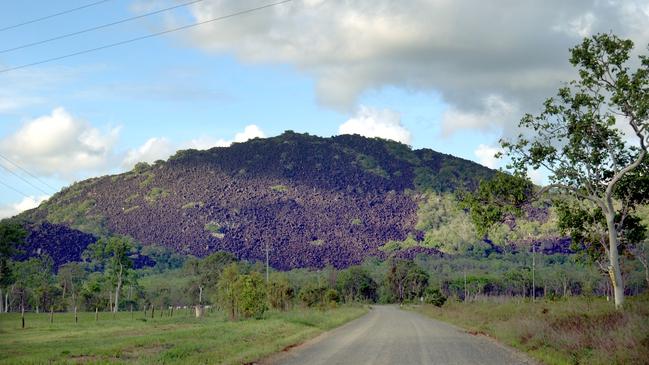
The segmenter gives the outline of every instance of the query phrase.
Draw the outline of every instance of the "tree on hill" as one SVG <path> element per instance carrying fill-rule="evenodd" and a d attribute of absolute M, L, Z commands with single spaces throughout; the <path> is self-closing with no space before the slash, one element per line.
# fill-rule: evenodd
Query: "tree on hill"
<path fill-rule="evenodd" d="M 649 56 L 639 56 L 639 67 L 632 71 L 628 65 L 633 43 L 609 34 L 599 34 L 585 40 L 571 50 L 570 64 L 578 68 L 579 78 L 560 88 L 556 97 L 545 100 L 543 111 L 537 116 L 526 114 L 518 125 L 524 132 L 512 141 L 500 140 L 505 153 L 511 160 L 510 166 L 517 176 L 525 177 L 528 169 L 546 168 L 549 172 L 550 184 L 537 192 L 536 197 L 548 192 L 559 207 L 559 224 L 563 231 L 569 233 L 577 243 L 589 248 L 593 257 L 606 259 L 606 270 L 613 288 L 616 309 L 622 308 L 624 301 L 624 284 L 620 266 L 620 253 L 623 248 L 643 236 L 643 229 L 633 217 L 636 206 L 648 200 L 647 147 L 649 139 Z M 503 209 L 485 215 L 485 220 L 502 218 Z M 512 197 L 506 189 L 519 183 L 499 187 L 499 195 Z M 488 204 L 490 199 L 478 199 L 472 205 Z M 508 203 L 520 202 L 516 198 Z"/>

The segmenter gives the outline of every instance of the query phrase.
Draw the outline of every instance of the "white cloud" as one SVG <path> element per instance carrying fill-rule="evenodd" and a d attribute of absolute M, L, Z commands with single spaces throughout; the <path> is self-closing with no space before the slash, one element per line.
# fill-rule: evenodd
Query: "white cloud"
<path fill-rule="evenodd" d="M 142 146 L 128 151 L 122 163 L 122 167 L 126 169 L 130 169 L 138 162 L 153 162 L 160 159 L 166 159 L 180 149 L 197 149 L 202 150 L 214 147 L 226 147 L 235 142 L 244 142 L 250 139 L 261 137 L 265 137 L 265 133 L 256 125 L 252 124 L 245 127 L 243 131 L 236 133 L 232 140 L 219 139 L 206 135 L 200 137 L 180 144 L 176 144 L 164 137 L 156 137 L 148 139 Z"/>
<path fill-rule="evenodd" d="M 474 152 L 474 154 L 478 159 L 479 163 L 486 167 L 494 169 L 500 166 L 500 159 L 496 158 L 495 155 L 503 150 L 499 147 L 495 147 L 483 144 L 480 144 Z"/>
<path fill-rule="evenodd" d="M 411 133 L 402 125 L 399 113 L 389 109 L 376 109 L 364 106 L 361 106 L 355 116 L 339 126 L 338 130 L 338 134 L 358 134 L 367 137 L 377 137 L 394 140 L 406 144 L 410 144 L 411 140 Z"/>
<path fill-rule="evenodd" d="M 257 138 L 261 138 L 266 137 L 264 133 L 258 126 L 254 125 L 249 125 L 244 128 L 244 131 L 236 133 L 233 141 L 238 143 L 247 141 L 251 139 Z"/>
<path fill-rule="evenodd" d="M 3 138 L 0 142 L 0 151 L 7 154 L 14 161 L 38 174 L 69 177 L 75 176 L 82 171 L 102 171 L 110 166 L 113 155 L 113 148 L 118 139 L 120 128 L 113 128 L 104 132 L 94 127 L 89 123 L 70 114 L 64 109 L 59 107 L 53 110 L 50 114 L 27 121 L 15 132 Z"/>
<path fill-rule="evenodd" d="M 506 101 L 501 97 L 496 95 L 490 95 L 483 100 L 481 108 L 477 111 L 463 111 L 453 107 L 450 108 L 443 113 L 442 120 L 442 134 L 447 135 L 461 129 L 468 129 L 489 130 L 498 127 L 504 126 L 518 115 L 518 108 L 514 105 Z"/>
<path fill-rule="evenodd" d="M 176 149 L 172 143 L 166 138 L 158 138 L 154 137 L 149 139 L 141 146 L 135 149 L 132 149 L 128 151 L 123 161 L 122 165 L 125 169 L 129 169 L 139 162 L 146 162 L 151 163 L 157 160 L 166 159 L 175 152 Z"/>
<path fill-rule="evenodd" d="M 0 206 L 0 219 L 12 217 L 26 210 L 35 208 L 43 202 L 49 198 L 49 196 L 41 196 L 39 197 L 32 196 L 28 197 L 24 197 L 21 201 L 17 203 Z"/>
<path fill-rule="evenodd" d="M 521 115 L 495 120 L 485 117 L 484 100 L 494 95 L 526 112 L 534 113 L 563 83 L 577 76 L 568 59 L 568 50 L 580 40 L 576 37 L 613 30 L 618 36 L 631 38 L 641 47 L 649 42 L 649 8 L 644 0 L 574 0 L 529 1 L 497 6 L 489 2 L 432 0 L 365 0 L 343 1 L 295 0 L 289 3 L 269 8 L 238 18 L 236 22 L 206 24 L 181 35 L 188 44 L 216 54 L 233 54 L 244 62 L 286 64 L 313 78 L 318 99 L 323 105 L 347 112 L 355 109 L 358 99 L 364 92 L 392 86 L 407 90 L 440 93 L 442 100 L 450 105 L 453 111 L 450 115 L 467 128 L 483 130 L 485 126 L 508 127 L 516 124 Z M 191 7 L 191 15 L 199 22 L 242 10 L 246 6 L 235 0 L 200 2 Z"/>
<path fill-rule="evenodd" d="M 256 125 L 252 124 L 245 127 L 243 131 L 236 133 L 233 139 L 227 140 L 221 138 L 219 139 L 206 135 L 199 137 L 181 145 L 181 148 L 190 148 L 202 150 L 214 147 L 227 147 L 234 143 L 244 142 L 256 138 L 263 138 L 267 135 Z"/>

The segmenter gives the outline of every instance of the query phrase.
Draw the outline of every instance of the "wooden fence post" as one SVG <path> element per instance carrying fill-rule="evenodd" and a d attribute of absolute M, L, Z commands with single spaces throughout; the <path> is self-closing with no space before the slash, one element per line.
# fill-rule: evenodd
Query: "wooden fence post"
<path fill-rule="evenodd" d="M 96 307 L 95 316 L 95 320 L 97 323 L 98 319 L 98 307 Z"/>
<path fill-rule="evenodd" d="M 78 315 L 77 306 L 75 306 L 74 309 L 74 313 L 75 323 L 78 323 Z"/>
<path fill-rule="evenodd" d="M 155 318 L 154 317 L 154 313 L 155 307 L 152 303 L 151 310 L 151 319 Z"/>
<path fill-rule="evenodd" d="M 54 313 L 53 309 L 53 305 L 51 306 L 50 315 L 50 324 L 54 323 L 53 322 L 53 313 Z"/>
<path fill-rule="evenodd" d="M 24 310 L 24 306 L 23 304 L 21 311 L 21 317 L 22 327 L 24 330 L 25 326 L 25 321 Z"/>

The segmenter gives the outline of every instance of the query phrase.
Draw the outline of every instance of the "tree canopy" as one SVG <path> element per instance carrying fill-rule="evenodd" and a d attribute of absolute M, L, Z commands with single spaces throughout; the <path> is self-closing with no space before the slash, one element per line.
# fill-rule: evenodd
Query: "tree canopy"
<path fill-rule="evenodd" d="M 562 228 L 595 252 L 601 252 L 607 260 L 607 270 L 614 290 L 616 308 L 621 308 L 624 301 L 624 285 L 619 262 L 620 251 L 624 244 L 633 244 L 643 237 L 643 229 L 636 224 L 638 220 L 633 217 L 636 206 L 646 203 L 648 198 L 647 149 L 649 142 L 649 58 L 644 55 L 639 56 L 639 65 L 632 70 L 629 65 L 633 42 L 610 34 L 599 34 L 589 38 L 570 50 L 570 63 L 578 69 L 579 77 L 560 88 L 556 96 L 547 99 L 538 115 L 526 114 L 518 124 L 522 132 L 512 140 L 501 140 L 501 145 L 511 162 L 508 166 L 516 176 L 525 177 L 529 169 L 543 168 L 549 172 L 550 184 L 536 192 L 535 197 L 548 192 L 560 208 L 559 220 Z M 498 200 L 481 199 L 491 204 L 477 213 L 478 229 L 489 226 L 490 222 L 512 209 L 500 206 Z M 519 190 L 508 191 L 494 183 L 485 187 L 487 196 L 508 196 L 505 206 L 516 206 Z M 476 196 L 481 196 L 482 186 Z"/>

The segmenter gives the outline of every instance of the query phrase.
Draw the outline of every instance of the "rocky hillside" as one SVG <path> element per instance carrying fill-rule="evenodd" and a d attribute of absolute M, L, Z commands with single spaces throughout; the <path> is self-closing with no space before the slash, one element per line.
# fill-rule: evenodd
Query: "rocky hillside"
<path fill-rule="evenodd" d="M 368 256 L 384 256 L 380 247 L 390 240 L 403 240 L 409 236 L 422 240 L 423 234 L 416 230 L 418 200 L 423 190 L 452 191 L 460 188 L 473 189 L 481 179 L 490 177 L 493 171 L 472 162 L 426 149 L 414 150 L 400 143 L 351 135 L 323 138 L 288 131 L 277 137 L 253 140 L 204 151 L 182 150 L 167 161 L 158 161 L 152 165 L 138 164 L 131 172 L 85 180 L 64 189 L 39 207 L 19 216 L 30 228 L 29 248 L 49 251 L 47 232 L 63 232 L 70 237 L 81 237 L 83 242 L 68 242 L 74 253 L 63 253 L 59 243 L 52 255 L 74 259 L 87 243 L 87 235 L 71 233 L 61 225 L 92 235 L 113 234 L 129 235 L 146 245 L 162 245 L 184 253 L 202 256 L 218 250 L 227 250 L 244 259 L 261 259 L 265 257 L 265 248 L 269 246 L 271 266 L 280 269 L 299 267 L 321 267 L 328 264 L 341 268 L 359 262 Z"/>

